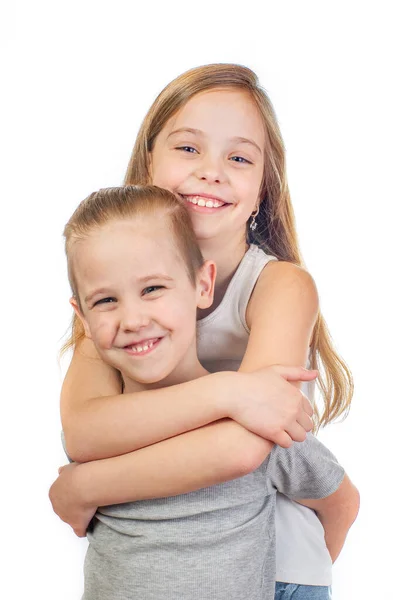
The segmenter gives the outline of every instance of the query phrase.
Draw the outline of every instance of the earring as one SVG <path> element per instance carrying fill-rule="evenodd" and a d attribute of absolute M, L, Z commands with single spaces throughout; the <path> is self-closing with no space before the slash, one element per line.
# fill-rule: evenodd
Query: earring
<path fill-rule="evenodd" d="M 258 216 L 259 212 L 259 205 L 257 209 L 254 214 L 253 212 L 251 215 L 252 219 L 250 226 L 250 229 L 253 231 L 255 231 L 256 227 L 257 227 L 256 218 Z"/>

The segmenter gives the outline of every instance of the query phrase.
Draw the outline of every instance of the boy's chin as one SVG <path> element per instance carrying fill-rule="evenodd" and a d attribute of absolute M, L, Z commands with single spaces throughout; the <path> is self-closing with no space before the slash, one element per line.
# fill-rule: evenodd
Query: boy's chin
<path fill-rule="evenodd" d="M 98 351 L 99 354 L 103 361 L 119 371 L 124 379 L 129 378 L 131 381 L 139 383 L 142 385 L 147 385 L 157 383 L 168 377 L 172 369 L 169 365 L 167 369 L 163 368 L 155 370 L 141 365 L 141 368 L 127 368 L 125 357 L 120 357 L 111 351 Z"/>
<path fill-rule="evenodd" d="M 130 370 L 126 370 L 122 369 L 121 372 L 124 380 L 129 379 L 130 381 L 138 383 L 143 386 L 152 386 L 157 384 L 157 387 L 160 387 L 172 372 L 169 368 L 168 371 L 162 371 L 152 372 L 150 371 L 145 373 L 141 372 L 137 372 Z"/>

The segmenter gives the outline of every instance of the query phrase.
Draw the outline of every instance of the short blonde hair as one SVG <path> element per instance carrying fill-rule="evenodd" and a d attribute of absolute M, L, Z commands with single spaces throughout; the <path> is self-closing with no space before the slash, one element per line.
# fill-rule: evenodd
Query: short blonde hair
<path fill-rule="evenodd" d="M 185 265 L 190 282 L 195 286 L 197 273 L 204 262 L 203 257 L 199 248 L 188 211 L 181 201 L 168 191 L 155 186 L 144 186 L 130 185 L 130 186 L 102 189 L 93 193 L 81 202 L 64 228 L 65 245 L 68 267 L 68 275 L 73 295 L 80 305 L 73 266 L 72 254 L 71 249 L 78 240 L 84 239 L 94 230 L 113 220 L 138 218 L 148 216 L 157 219 L 167 218 L 169 229 L 169 234 L 172 235 Z M 84 330 L 80 320 L 75 314 L 73 318 L 71 335 L 62 348 L 62 352 L 77 345 L 84 336 Z"/>

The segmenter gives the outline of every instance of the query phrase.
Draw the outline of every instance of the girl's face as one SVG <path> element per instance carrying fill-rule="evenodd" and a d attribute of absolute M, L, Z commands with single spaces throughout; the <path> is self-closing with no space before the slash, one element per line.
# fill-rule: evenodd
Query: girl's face
<path fill-rule="evenodd" d="M 196 357 L 195 336 L 197 307 L 206 308 L 211 305 L 214 282 L 214 266 L 211 262 L 204 265 L 198 274 L 196 288 L 190 282 L 184 261 L 180 256 L 176 243 L 168 231 L 169 224 L 166 219 L 156 220 L 146 217 L 139 219 L 113 221 L 93 232 L 85 240 L 76 242 L 72 257 L 82 312 L 78 308 L 74 298 L 71 302 L 83 321 L 87 337 L 92 339 L 102 359 L 122 372 L 123 376 L 144 384 L 159 383 L 166 386 L 186 379 L 200 366 Z"/>
<path fill-rule="evenodd" d="M 247 221 L 257 206 L 263 176 L 265 135 L 262 119 L 251 97 L 245 91 L 216 89 L 201 93 L 191 98 L 181 110 L 170 119 L 157 137 L 151 154 L 150 173 L 153 184 L 166 188 L 182 197 L 190 210 L 197 237 L 201 241 L 219 237 L 239 240 L 244 239 Z"/>

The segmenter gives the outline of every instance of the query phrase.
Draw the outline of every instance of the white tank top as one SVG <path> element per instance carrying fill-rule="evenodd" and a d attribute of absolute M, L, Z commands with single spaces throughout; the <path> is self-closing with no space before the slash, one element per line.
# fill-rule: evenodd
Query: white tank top
<path fill-rule="evenodd" d="M 246 322 L 246 310 L 250 297 L 261 272 L 267 263 L 276 258 L 266 254 L 255 245 L 251 245 L 242 260 L 229 285 L 221 303 L 212 313 L 198 321 L 198 356 L 204 367 L 211 372 L 227 370 L 234 371 L 238 369 L 245 353 L 250 332 Z M 315 585 L 326 586 L 331 585 L 332 564 L 324 539 L 324 530 L 314 511 L 298 504 L 278 493 L 276 509 L 276 580 L 301 585 Z M 302 389 L 310 399 L 313 392 L 313 385 L 305 384 Z"/>

